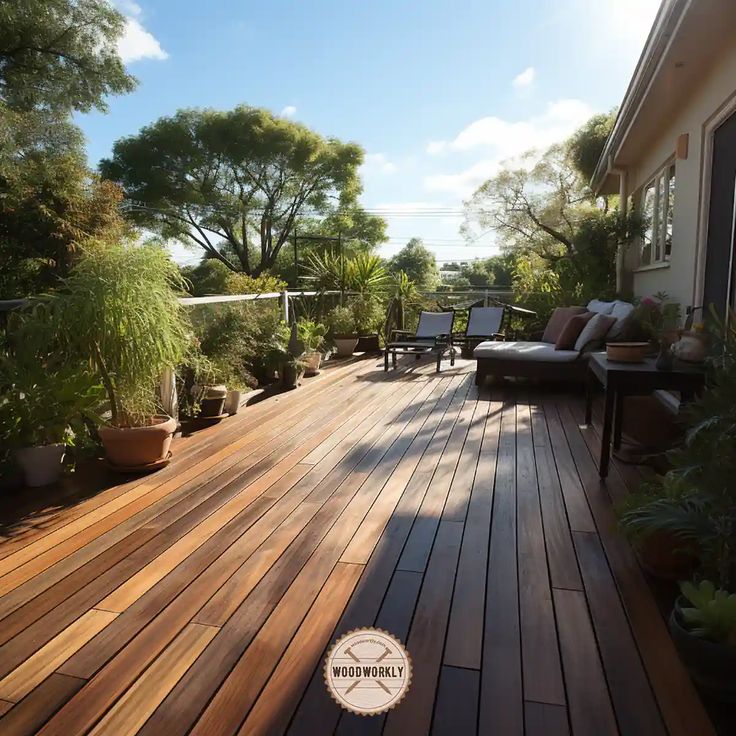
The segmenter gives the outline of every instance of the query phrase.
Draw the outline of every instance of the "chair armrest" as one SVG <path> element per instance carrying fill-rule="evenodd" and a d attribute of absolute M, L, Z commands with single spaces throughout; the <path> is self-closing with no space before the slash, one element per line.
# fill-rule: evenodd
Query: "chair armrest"
<path fill-rule="evenodd" d="M 391 340 L 393 341 L 397 335 L 405 335 L 411 336 L 413 337 L 415 333 L 409 330 L 403 330 L 395 329 L 391 331 Z"/>

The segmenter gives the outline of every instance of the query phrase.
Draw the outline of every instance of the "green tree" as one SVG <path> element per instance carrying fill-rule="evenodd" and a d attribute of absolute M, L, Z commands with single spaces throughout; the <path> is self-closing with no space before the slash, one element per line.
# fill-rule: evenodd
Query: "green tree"
<path fill-rule="evenodd" d="M 119 210 L 122 199 L 122 191 L 111 182 L 105 182 L 91 174 L 86 165 L 81 133 L 64 114 L 41 111 L 16 111 L 0 104 L 0 298 L 20 297 L 49 288 L 68 272 L 79 245 L 89 239 L 111 242 L 124 236 L 129 229 Z"/>
<path fill-rule="evenodd" d="M 596 115 L 591 118 L 579 129 L 572 136 L 568 143 L 569 154 L 571 163 L 586 182 L 590 182 L 614 124 L 617 112 L 614 110 L 608 113 Z"/>
<path fill-rule="evenodd" d="M 139 134 L 116 141 L 112 158 L 101 162 L 102 175 L 121 184 L 135 205 L 130 212 L 136 222 L 166 237 L 199 245 L 211 257 L 217 258 L 231 269 L 256 276 L 273 265 L 300 217 L 310 214 L 328 216 L 337 209 L 354 207 L 361 189 L 358 173 L 364 154 L 358 145 L 323 137 L 304 126 L 261 109 L 241 105 L 230 111 L 182 110 L 172 117 L 165 117 L 142 129 Z"/>
<path fill-rule="evenodd" d="M 439 273 L 434 254 L 425 246 L 420 238 L 414 237 L 389 261 L 389 271 L 396 274 L 403 271 L 419 290 L 431 290 L 437 287 L 440 281 Z"/>
<path fill-rule="evenodd" d="M 467 205 L 464 232 L 469 235 L 475 227 L 495 230 L 507 251 L 520 255 L 534 256 L 534 260 L 553 270 L 559 279 L 561 292 L 569 295 L 581 291 L 600 295 L 614 292 L 616 287 L 615 262 L 617 249 L 626 247 L 642 229 L 641 218 L 634 212 L 623 218 L 617 209 L 610 210 L 608 200 L 595 198 L 587 185 L 587 181 L 577 167 L 570 141 L 550 147 L 541 157 L 535 152 L 528 153 L 523 164 L 515 168 L 503 168 L 497 175 L 480 186 Z"/>
<path fill-rule="evenodd" d="M 117 51 L 117 42 L 124 30 L 125 18 L 106 0 L 7 0 L 0 3 L 0 101 L 13 108 L 24 110 L 35 109 L 88 111 L 93 108 L 106 109 L 104 96 L 132 91 L 136 80 L 127 73 Z"/>

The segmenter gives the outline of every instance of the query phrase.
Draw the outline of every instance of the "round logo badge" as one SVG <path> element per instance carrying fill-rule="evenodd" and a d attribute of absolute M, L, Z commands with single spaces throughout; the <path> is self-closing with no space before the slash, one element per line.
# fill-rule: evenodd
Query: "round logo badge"
<path fill-rule="evenodd" d="M 353 630 L 339 639 L 330 650 L 325 661 L 324 674 L 327 687 L 333 698 L 345 709 L 361 715 L 372 715 L 386 711 L 398 704 L 408 690 L 411 679 L 411 664 L 409 655 L 399 640 L 387 632 L 378 629 L 366 628 Z"/>

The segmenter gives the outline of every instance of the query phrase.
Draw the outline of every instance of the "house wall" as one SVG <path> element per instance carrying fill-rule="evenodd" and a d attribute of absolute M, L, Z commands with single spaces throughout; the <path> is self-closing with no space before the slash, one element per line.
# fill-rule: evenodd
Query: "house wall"
<path fill-rule="evenodd" d="M 676 177 L 671 260 L 667 263 L 639 267 L 639 248 L 631 246 L 625 260 L 626 277 L 623 283 L 632 287 L 635 296 L 640 297 L 664 291 L 684 308 L 697 303 L 702 293 L 702 275 L 699 271 L 698 249 L 702 248 L 707 230 L 700 227 L 701 201 L 706 203 L 703 217 L 707 217 L 707 179 L 703 187 L 703 173 L 710 170 L 710 162 L 703 159 L 708 150 L 706 143 L 712 135 L 712 122 L 727 102 L 733 102 L 736 91 L 736 39 L 734 39 L 693 94 L 681 103 L 679 115 L 671 119 L 662 121 L 661 132 L 646 148 L 647 153 L 635 167 L 626 169 L 626 191 L 632 195 L 648 183 L 674 156 L 678 137 L 684 133 L 689 134 L 689 148 L 687 160 L 676 160 Z"/>

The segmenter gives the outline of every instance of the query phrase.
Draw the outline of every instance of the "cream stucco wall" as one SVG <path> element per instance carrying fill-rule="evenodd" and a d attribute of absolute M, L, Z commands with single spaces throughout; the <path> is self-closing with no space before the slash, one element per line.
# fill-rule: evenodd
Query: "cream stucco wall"
<path fill-rule="evenodd" d="M 703 192 L 703 173 L 710 170 L 710 160 L 705 161 L 714 120 L 727 106 L 732 108 L 736 94 L 736 40 L 735 38 L 688 99 L 683 99 L 676 117 L 662 122 L 659 134 L 644 147 L 647 153 L 634 168 L 629 168 L 626 173 L 626 190 L 631 195 L 648 183 L 663 166 L 674 158 L 677 139 L 683 133 L 689 134 L 689 150 L 687 160 L 676 160 L 676 183 L 673 219 L 673 238 L 671 259 L 666 265 L 638 268 L 639 249 L 632 246 L 626 258 L 627 281 L 632 284 L 635 296 L 641 297 L 663 291 L 684 308 L 696 303 L 702 292 L 702 275 L 698 273 L 698 248 L 704 249 L 700 219 L 701 201 L 706 203 L 705 214 L 707 218 L 707 189 Z"/>

